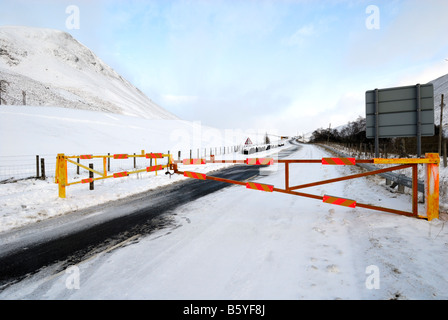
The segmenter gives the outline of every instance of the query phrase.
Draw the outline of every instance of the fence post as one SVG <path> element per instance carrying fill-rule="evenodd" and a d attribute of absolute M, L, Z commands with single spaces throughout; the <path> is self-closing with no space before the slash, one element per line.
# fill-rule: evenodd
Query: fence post
<path fill-rule="evenodd" d="M 40 177 L 39 172 L 39 155 L 36 155 L 36 179 L 38 179 Z"/>
<path fill-rule="evenodd" d="M 136 157 L 132 158 L 135 160 L 133 160 L 134 164 L 134 170 L 136 167 Z M 136 154 L 137 153 L 134 153 L 134 157 Z"/>
<path fill-rule="evenodd" d="M 110 172 L 110 157 L 106 158 L 108 159 L 107 162 L 107 171 Z M 110 156 L 110 153 L 108 153 L 108 156 Z"/>
<path fill-rule="evenodd" d="M 437 164 L 425 164 L 425 204 L 428 221 L 430 221 L 433 219 L 438 219 L 439 215 L 439 164 L 440 158 L 438 153 L 426 153 L 425 156 L 430 159 L 437 160 Z"/>
<path fill-rule="evenodd" d="M 447 165 L 447 141 L 445 138 L 444 142 L 443 151 L 443 158 L 444 166 L 446 169 Z"/>
<path fill-rule="evenodd" d="M 439 134 L 439 138 L 438 151 L 439 155 L 442 155 L 442 148 L 443 130 L 443 116 L 444 98 L 444 94 L 441 95 L 440 113 L 440 117 Z"/>
<path fill-rule="evenodd" d="M 77 166 L 77 175 L 79 175 L 79 168 L 81 167 Z M 78 156 L 77 161 L 78 165 L 80 163 L 80 159 Z"/>
<path fill-rule="evenodd" d="M 57 166 L 58 174 L 58 181 L 59 197 L 62 198 L 66 198 L 66 189 L 65 191 L 67 178 L 66 173 L 68 172 L 66 171 L 67 167 L 67 163 L 64 154 L 58 154 L 57 156 L 57 160 L 58 168 Z"/>
<path fill-rule="evenodd" d="M 89 190 L 94 190 L 94 181 L 90 182 L 89 186 Z M 89 178 L 92 178 L 93 180 L 94 175 L 92 171 L 89 171 Z M 93 163 L 90 163 L 89 166 L 90 169 L 94 169 L 94 167 Z"/>
<path fill-rule="evenodd" d="M 45 159 L 43 158 L 41 158 L 41 179 L 44 180 L 46 179 L 45 170 Z"/>

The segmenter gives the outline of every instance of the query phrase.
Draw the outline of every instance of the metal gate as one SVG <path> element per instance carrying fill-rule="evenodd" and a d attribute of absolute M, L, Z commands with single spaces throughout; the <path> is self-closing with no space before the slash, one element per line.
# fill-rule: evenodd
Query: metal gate
<path fill-rule="evenodd" d="M 285 187 L 281 188 L 271 185 L 253 182 L 245 182 L 221 178 L 207 175 L 202 173 L 178 170 L 178 164 L 182 161 L 172 161 L 169 168 L 176 174 L 180 174 L 190 178 L 204 180 L 211 180 L 240 185 L 244 186 L 249 189 L 253 189 L 268 192 L 277 192 L 315 199 L 332 204 L 345 206 L 353 208 L 358 207 L 402 215 L 412 217 L 431 220 L 439 217 L 439 167 L 440 159 L 438 153 L 427 153 L 424 158 L 409 158 L 387 159 L 382 158 L 366 159 L 344 158 L 300 159 L 276 160 L 272 158 L 249 158 L 245 160 L 215 160 L 213 155 L 209 161 L 202 159 L 186 159 L 181 162 L 185 165 L 193 164 L 218 163 L 239 163 L 249 165 L 271 165 L 275 163 L 280 163 L 285 165 Z M 356 200 L 342 198 L 337 196 L 325 195 L 321 196 L 297 191 L 298 190 L 320 185 L 326 184 L 394 171 L 407 168 L 412 168 L 412 211 L 405 211 L 357 202 Z M 355 165 L 359 163 L 386 164 L 394 166 L 363 173 L 355 174 L 338 178 L 312 182 L 295 186 L 291 186 L 289 180 L 290 164 L 309 164 L 311 163 L 319 163 L 323 165 Z M 419 215 L 418 210 L 418 164 L 424 165 L 425 175 L 425 206 L 426 216 Z"/>

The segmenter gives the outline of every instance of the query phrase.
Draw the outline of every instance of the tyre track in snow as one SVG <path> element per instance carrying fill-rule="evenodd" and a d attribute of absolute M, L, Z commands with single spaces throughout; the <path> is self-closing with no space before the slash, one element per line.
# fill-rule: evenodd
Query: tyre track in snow
<path fill-rule="evenodd" d="M 126 198 L 79 211 L 60 217 L 54 218 L 14 231 L 0 235 L 1 248 L 0 253 L 0 290 L 47 266 L 60 263 L 57 273 L 63 270 L 68 266 L 75 264 L 137 235 L 146 235 L 153 231 L 168 226 L 172 221 L 171 212 L 177 207 L 232 185 L 216 181 L 200 181 L 194 179 L 180 182 Z M 260 175 L 260 166 L 253 166 L 236 165 L 213 173 L 213 175 L 222 178 L 243 181 Z M 289 149 L 284 150 L 279 153 L 279 158 L 286 157 L 297 150 L 300 146 L 294 145 Z"/>

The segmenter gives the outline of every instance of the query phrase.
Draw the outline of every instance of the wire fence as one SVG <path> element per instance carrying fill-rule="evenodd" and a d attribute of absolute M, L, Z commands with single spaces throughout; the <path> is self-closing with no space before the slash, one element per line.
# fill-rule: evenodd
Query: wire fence
<path fill-rule="evenodd" d="M 40 155 L 28 155 L 6 156 L 0 156 L 0 184 L 15 182 L 28 179 L 54 179 L 55 175 L 57 154 L 44 154 Z M 168 151 L 167 153 L 172 155 L 174 160 L 181 160 L 185 158 L 204 158 L 213 155 L 228 155 L 234 153 L 239 153 L 246 154 L 247 148 L 242 144 L 237 146 L 229 146 L 213 147 Z M 132 157 L 127 159 L 108 159 L 107 164 L 107 171 L 111 172 L 126 171 L 124 170 L 134 169 L 139 170 L 156 163 L 153 159 L 139 158 Z M 73 164 L 69 164 L 67 168 L 67 172 L 69 176 L 80 177 L 89 177 L 89 171 Z M 92 159 L 78 159 L 79 163 L 87 167 L 92 163 L 95 170 L 102 171 L 104 166 L 102 157 Z M 158 164 L 164 164 L 159 160 Z"/>
<path fill-rule="evenodd" d="M 47 176 L 51 171 L 53 177 L 56 165 L 56 155 L 48 154 L 44 155 L 29 155 L 7 156 L 0 156 L 0 183 L 15 182 L 21 180 L 33 178 L 42 178 L 42 168 Z"/>

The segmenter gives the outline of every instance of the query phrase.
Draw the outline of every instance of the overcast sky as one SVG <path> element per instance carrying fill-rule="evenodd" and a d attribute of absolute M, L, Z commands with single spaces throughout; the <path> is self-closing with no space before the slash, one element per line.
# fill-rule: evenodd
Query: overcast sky
<path fill-rule="evenodd" d="M 301 0 L 244 0 L 174 1 L 60 0 L 56 1 L 0 0 L 0 24 L 51 28 L 67 31 L 158 104 L 185 120 L 200 121 L 205 125 L 226 129 L 275 129 L 278 133 L 288 135 L 307 133 L 319 128 L 336 127 L 365 115 L 365 91 L 373 89 L 426 83 L 448 73 L 448 4 L 447 0 L 329 0 L 325 1 Z"/>

